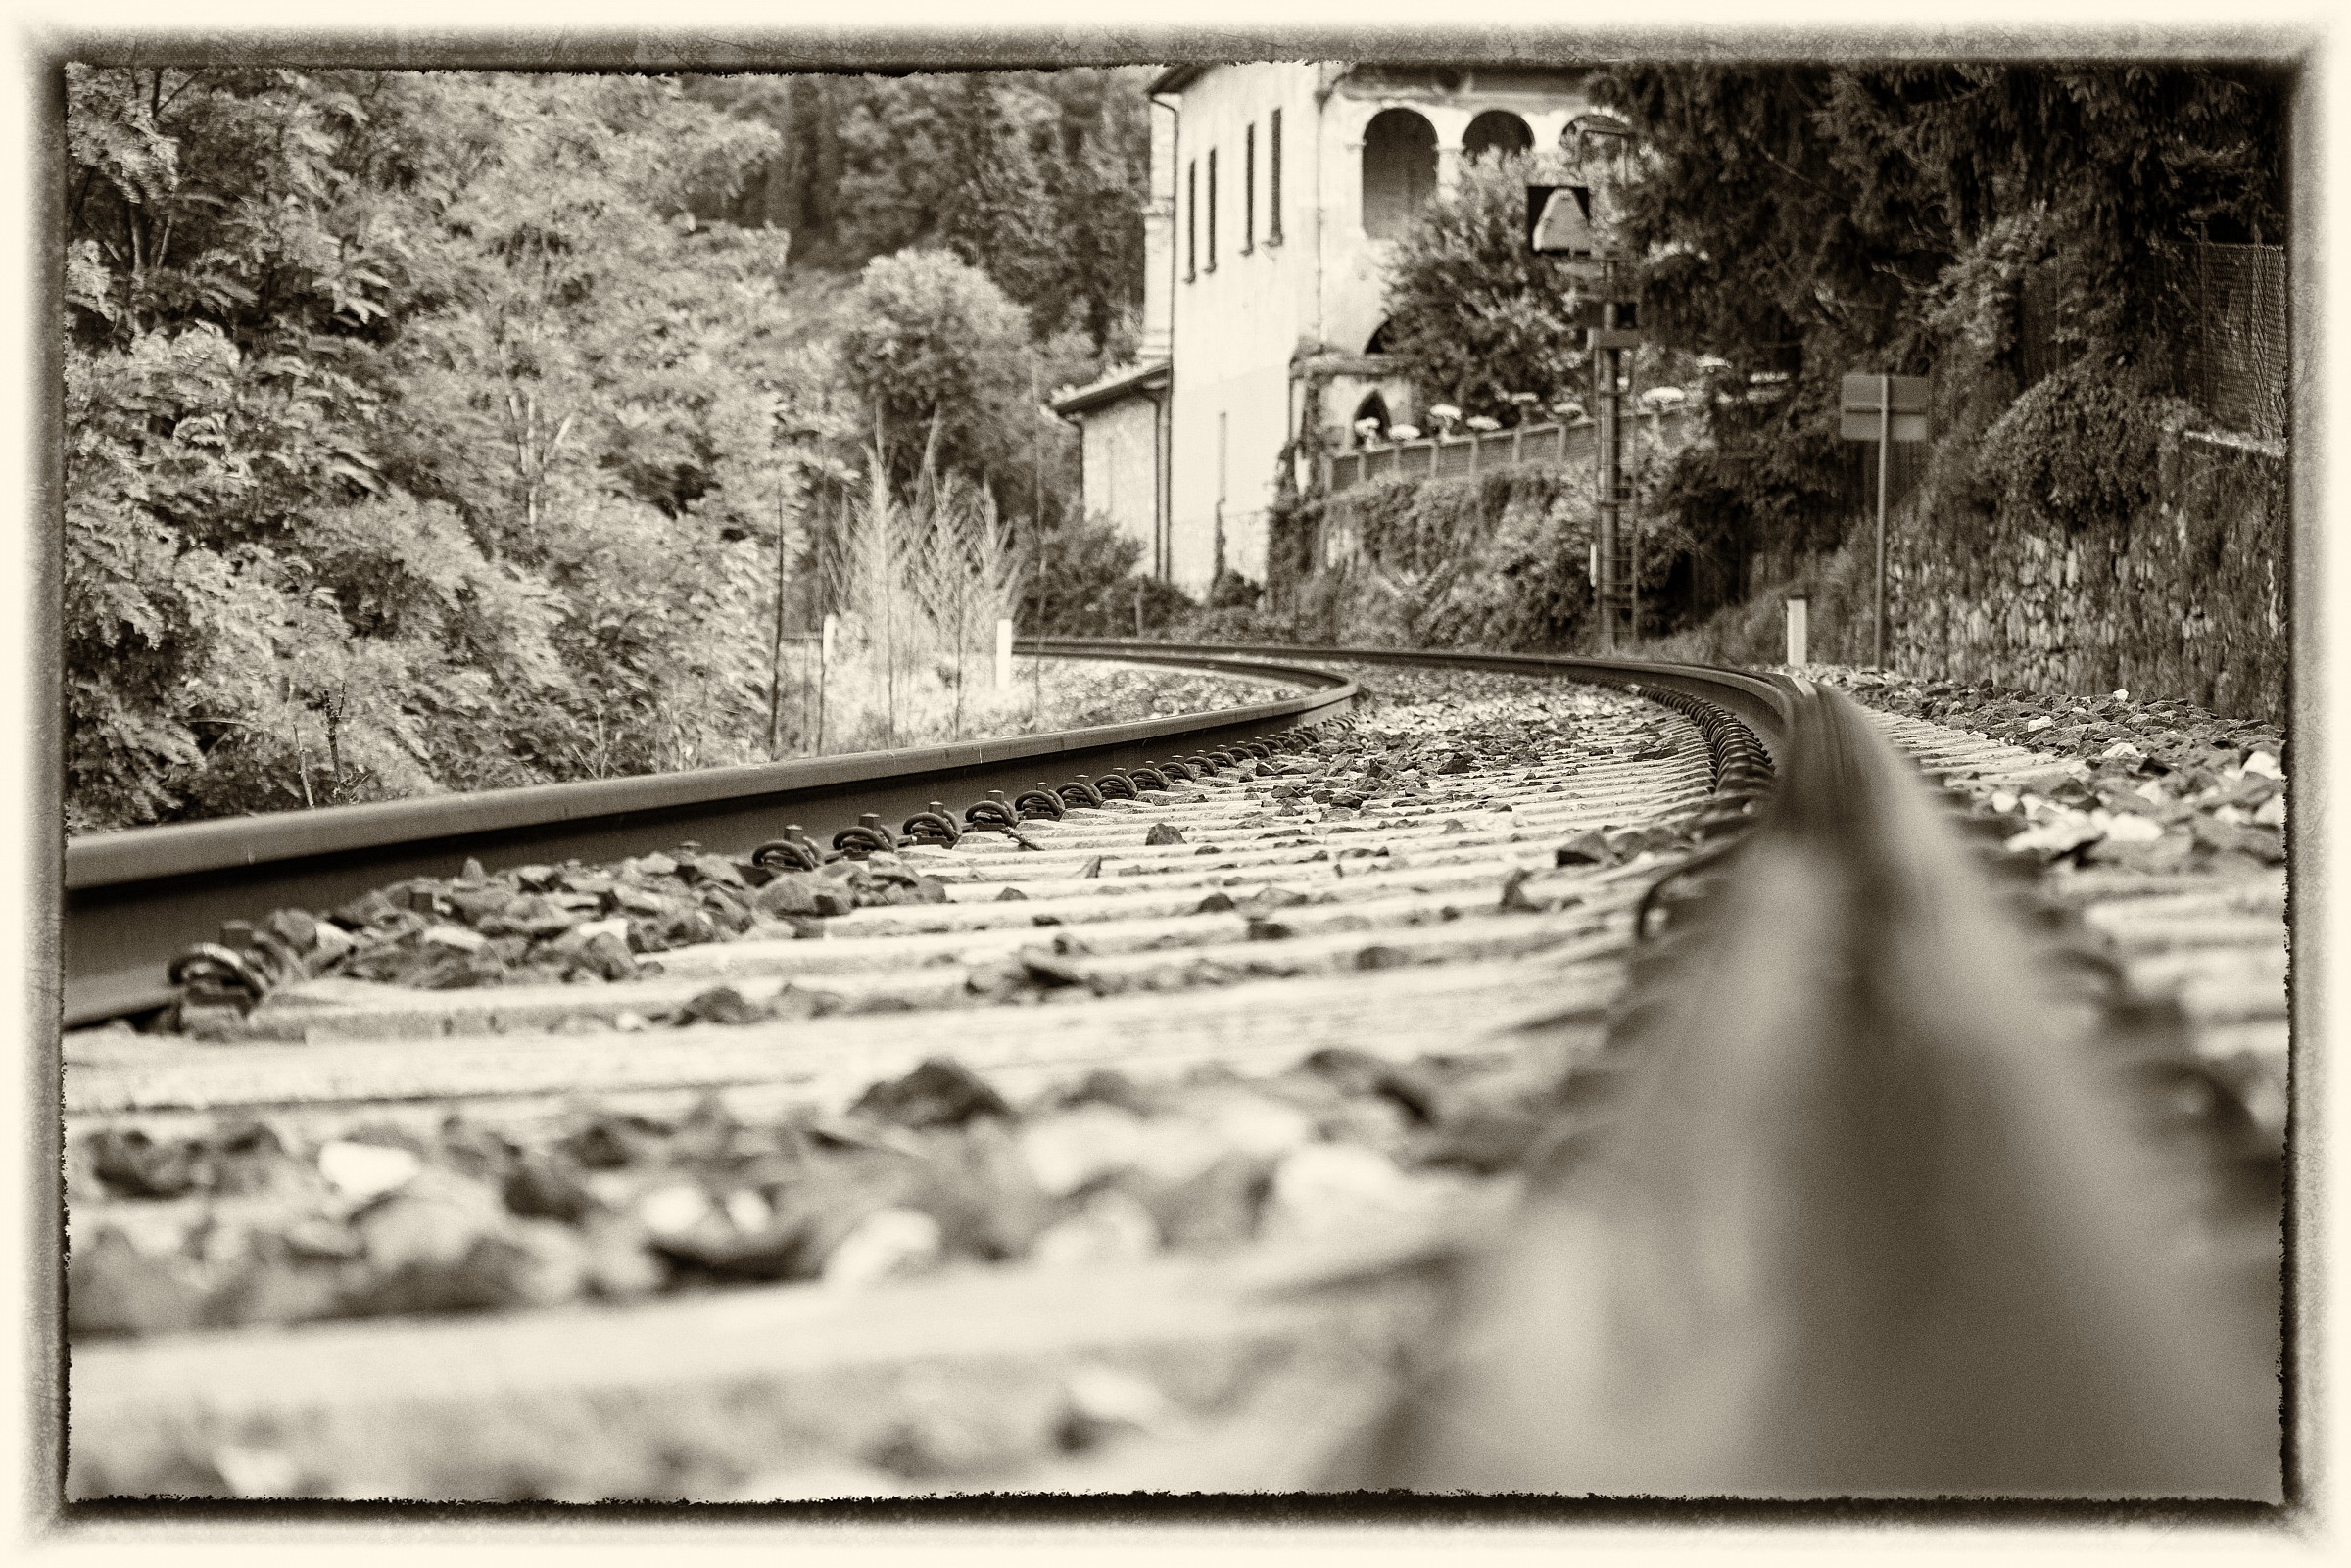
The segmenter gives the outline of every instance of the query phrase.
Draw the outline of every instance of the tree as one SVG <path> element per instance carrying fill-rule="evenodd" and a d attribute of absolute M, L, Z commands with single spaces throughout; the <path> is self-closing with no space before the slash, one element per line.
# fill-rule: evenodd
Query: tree
<path fill-rule="evenodd" d="M 1986 66 L 1612 67 L 1597 74 L 1594 93 L 1632 121 L 1644 151 L 1626 204 L 1626 238 L 1647 259 L 1643 321 L 1668 344 L 1729 361 L 1708 444 L 1686 452 L 1669 487 L 1695 535 L 1738 535 L 1750 547 L 1833 546 L 1852 453 L 1835 439 L 1837 377 L 1856 364 L 1943 376 L 1947 450 L 1969 444 L 2015 397 L 2014 321 L 2027 278 L 2050 284 L 2070 349 L 2095 358 L 2143 402 L 2167 391 L 2183 313 L 2177 260 L 2196 237 L 2245 238 L 2281 232 L 2283 92 L 2276 80 L 2253 71 L 2205 66 L 2048 67 Z"/>
<path fill-rule="evenodd" d="M 891 476 L 907 488 L 928 463 L 943 471 L 964 473 L 992 489 L 1010 509 L 1033 515 L 1034 484 L 1024 472 L 1031 458 L 1028 444 L 1042 417 L 1033 399 L 1036 367 L 1026 315 L 987 275 L 941 251 L 908 251 L 869 261 L 845 311 L 840 337 L 841 366 L 877 416 Z"/>
<path fill-rule="evenodd" d="M 766 675 L 755 631 L 771 608 L 778 529 L 791 546 L 807 460 L 849 425 L 827 406 L 822 358 L 795 342 L 780 291 L 784 236 L 697 224 L 685 205 L 692 191 L 728 190 L 777 144 L 771 128 L 726 116 L 658 78 L 285 71 L 74 71 L 68 77 L 66 638 L 69 821 L 74 829 L 752 756 Z M 622 712 L 640 719 L 625 744 L 609 738 Z"/>
<path fill-rule="evenodd" d="M 1039 339 L 1076 327 L 1102 352 L 1141 296 L 1141 207 L 1147 194 L 1149 124 L 1143 92 L 1148 67 L 887 77 L 734 76 L 694 81 L 693 96 L 782 131 L 784 144 L 746 176 L 735 198 L 708 191 L 695 198 L 697 216 L 791 228 L 796 265 L 855 269 L 874 258 L 909 248 L 943 248 L 993 277 L 1013 301 L 1028 309 Z"/>
<path fill-rule="evenodd" d="M 1527 183 L 1559 181 L 1570 170 L 1555 154 L 1481 157 L 1464 166 L 1453 193 L 1429 204 L 1396 249 L 1388 278 L 1386 341 L 1430 402 L 1452 403 L 1468 414 L 1504 415 L 1515 412 L 1509 395 L 1528 391 L 1544 401 L 1579 390 L 1586 354 L 1572 312 L 1579 289 L 1559 259 L 1531 254 L 1524 227 Z"/>

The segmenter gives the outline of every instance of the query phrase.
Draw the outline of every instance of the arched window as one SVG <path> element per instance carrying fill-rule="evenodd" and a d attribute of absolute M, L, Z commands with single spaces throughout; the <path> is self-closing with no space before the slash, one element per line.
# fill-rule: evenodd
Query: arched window
<path fill-rule="evenodd" d="M 1410 109 L 1388 109 L 1373 118 L 1367 128 L 1363 154 L 1362 203 L 1364 231 L 1371 238 L 1393 238 L 1404 232 L 1418 210 L 1434 194 L 1437 163 L 1435 130 L 1426 119 Z"/>
<path fill-rule="evenodd" d="M 1534 138 L 1531 129 L 1519 116 L 1505 110 L 1489 110 L 1477 116 L 1470 123 L 1463 135 L 1463 154 L 1464 161 L 1472 161 L 1482 155 L 1490 153 L 1507 156 L 1524 153 L 1532 149 Z"/>
<path fill-rule="evenodd" d="M 1383 320 L 1367 341 L 1364 353 L 1367 355 L 1382 355 L 1390 352 L 1390 329 L 1392 324 L 1391 320 Z"/>
<path fill-rule="evenodd" d="M 1389 413 L 1383 398 L 1378 392 L 1372 392 L 1358 404 L 1350 429 L 1350 444 L 1359 448 L 1385 438 L 1390 424 Z M 1366 419 L 1376 420 L 1377 429 L 1373 435 L 1367 437 L 1359 427 Z"/>

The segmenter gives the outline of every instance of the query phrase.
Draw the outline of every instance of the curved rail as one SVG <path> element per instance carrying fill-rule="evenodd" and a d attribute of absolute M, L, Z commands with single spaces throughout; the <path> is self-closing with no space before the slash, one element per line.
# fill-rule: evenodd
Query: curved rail
<path fill-rule="evenodd" d="M 2275 1499 L 2280 1497 L 2277 1295 L 2191 1255 L 2178 1174 L 2207 1151 L 2150 1135 L 2147 1099 L 2117 1067 L 2147 1065 L 2165 1045 L 2111 1018 L 2083 1034 L 2079 989 L 2004 910 L 1922 781 L 1847 697 L 1800 680 L 1774 678 L 1787 711 L 1777 786 L 1733 866 L 1630 992 L 1583 1102 L 1508 1239 L 1463 1269 L 1458 1336 L 1367 1445 L 1342 1485 L 1578 1495 Z"/>
<path fill-rule="evenodd" d="M 1965 1495 L 2274 1499 L 2279 1496 L 2276 1284 L 2226 1277 L 2179 1242 L 2180 1148 L 2162 1149 L 2116 1066 L 2142 1066 L 2161 1047 L 2069 991 L 2050 947 L 2009 919 L 1921 779 L 1847 698 L 1799 679 L 1631 660 L 1344 648 L 1187 647 L 1134 641 L 1040 640 L 1035 653 L 1173 663 L 1316 681 L 1308 697 L 1207 717 L 1222 728 L 1289 726 L 1341 712 L 1357 689 L 1339 676 L 1264 656 L 1553 675 L 1633 690 L 1690 712 L 1707 737 L 1723 820 L 1752 827 L 1671 873 L 1689 891 L 1637 967 L 1603 1052 L 1562 1093 L 1555 1152 L 1530 1174 L 1527 1202 L 1499 1239 L 1453 1258 L 1456 1312 L 1404 1395 L 1364 1430 L 1325 1484 L 1344 1489 L 1802 1497 Z M 586 824 L 534 817 L 527 844 L 493 827 L 501 859 L 626 852 L 693 818 L 772 833 L 780 806 L 870 810 L 892 789 L 913 800 L 946 779 L 986 787 L 1000 764 L 1025 784 L 1040 754 L 1071 762 L 1208 729 L 1197 717 L 961 748 L 910 775 L 907 752 L 849 758 L 749 770 L 763 788 L 688 803 Z M 556 834 L 610 834 L 609 847 L 551 851 Z M 680 780 L 625 781 L 651 799 Z"/>
<path fill-rule="evenodd" d="M 192 944 L 216 939 L 224 926 L 288 906 L 322 910 L 406 878 L 453 875 L 471 857 L 490 870 L 536 862 L 613 860 L 693 839 L 713 852 L 744 854 L 795 824 L 826 837 L 874 812 L 895 822 L 951 793 L 974 796 L 1036 784 L 1039 771 L 1107 773 L 1184 749 L 1205 751 L 1344 713 L 1358 695 L 1353 682 L 1292 661 L 1295 650 L 1268 650 L 1269 658 L 1218 649 L 1173 659 L 1164 646 L 1157 661 L 1308 687 L 1302 695 L 1242 707 L 1029 736 L 612 780 L 497 790 L 121 831 L 71 838 L 66 848 L 64 917 L 65 1024 L 70 1027 L 163 1007 L 175 995 L 166 966 Z M 1074 644 L 1023 641 L 1018 650 L 1059 657 L 1126 657 Z"/>
<path fill-rule="evenodd" d="M 1117 639 L 1039 639 L 1023 645 L 1066 655 L 1169 663 L 1202 663 L 1207 655 L 1226 655 L 1238 660 L 1275 657 L 1557 676 L 1630 689 L 1672 692 L 1737 717 L 1774 760 L 1792 716 L 1792 691 L 1785 682 L 1742 670 L 1623 659 L 1470 650 L 1408 650 L 1339 645 L 1226 644 L 1190 645 Z"/>

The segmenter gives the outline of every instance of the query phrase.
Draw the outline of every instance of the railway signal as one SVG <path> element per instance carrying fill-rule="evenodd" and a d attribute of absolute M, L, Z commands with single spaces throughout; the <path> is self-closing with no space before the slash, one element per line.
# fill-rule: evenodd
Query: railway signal
<path fill-rule="evenodd" d="M 1897 442 L 1922 442 L 1927 439 L 1930 383 L 1928 377 L 1848 372 L 1842 380 L 1841 435 L 1846 439 L 1879 442 L 1876 494 L 1876 579 L 1873 639 L 1873 666 L 1885 667 L 1887 552 L 1886 530 L 1891 446 Z"/>
<path fill-rule="evenodd" d="M 1569 275 L 1586 284 L 1573 308 L 1592 354 L 1598 437 L 1596 458 L 1599 518 L 1593 581 L 1604 653 L 1615 651 L 1621 640 L 1638 641 L 1637 590 L 1620 558 L 1630 489 L 1623 477 L 1623 406 L 1626 352 L 1640 346 L 1629 259 L 1614 251 L 1596 217 L 1594 191 L 1588 186 L 1529 184 L 1527 237 L 1533 254 L 1562 258 Z"/>

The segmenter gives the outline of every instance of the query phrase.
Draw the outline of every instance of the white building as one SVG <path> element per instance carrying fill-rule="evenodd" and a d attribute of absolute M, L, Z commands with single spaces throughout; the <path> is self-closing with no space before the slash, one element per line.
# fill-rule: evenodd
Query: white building
<path fill-rule="evenodd" d="M 1557 145 L 1572 117 L 1591 109 L 1580 69 L 1256 63 L 1176 67 L 1152 83 L 1151 199 L 1146 210 L 1145 323 L 1139 362 L 1056 400 L 1055 409 L 1085 427 L 1083 506 L 1144 542 L 1149 570 L 1197 594 L 1227 567 L 1262 582 L 1266 574 L 1267 519 L 1284 477 L 1303 487 L 1313 480 L 1291 438 L 1311 428 L 1344 448 L 1359 417 L 1415 423 L 1413 392 L 1379 343 L 1387 257 L 1420 206 L 1453 183 L 1463 159 L 1490 149 Z"/>

